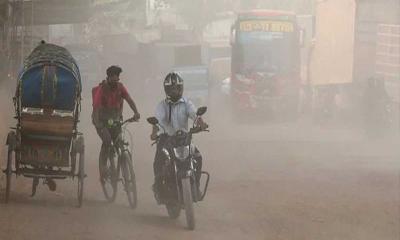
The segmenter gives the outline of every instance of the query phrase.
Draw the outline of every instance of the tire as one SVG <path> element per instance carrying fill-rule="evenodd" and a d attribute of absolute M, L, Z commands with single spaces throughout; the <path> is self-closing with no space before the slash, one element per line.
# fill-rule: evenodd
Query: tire
<path fill-rule="evenodd" d="M 125 151 L 122 155 L 122 159 L 121 163 L 122 165 L 122 172 L 124 183 L 124 187 L 127 194 L 128 201 L 131 208 L 134 209 L 137 207 L 137 195 L 136 180 L 132 162 L 131 154 L 127 151 Z"/>
<path fill-rule="evenodd" d="M 180 215 L 181 210 L 181 206 L 178 204 L 166 204 L 166 208 L 169 216 L 171 219 L 177 219 Z"/>
<path fill-rule="evenodd" d="M 5 199 L 5 203 L 8 203 L 10 194 L 11 185 L 12 167 L 12 156 L 13 150 L 9 149 L 11 148 L 9 146 L 7 161 L 6 178 L 6 186 Z"/>
<path fill-rule="evenodd" d="M 81 207 L 83 202 L 84 183 L 85 174 L 84 167 L 84 154 L 82 153 L 80 153 L 79 160 L 79 164 L 78 181 L 78 207 Z"/>
<path fill-rule="evenodd" d="M 182 181 L 182 191 L 184 204 L 187 226 L 189 230 L 194 230 L 195 228 L 195 220 L 192 195 L 191 187 L 190 178 L 183 178 Z"/>
<path fill-rule="evenodd" d="M 100 181 L 105 198 L 110 202 L 114 202 L 116 197 L 118 184 L 117 186 L 118 181 L 117 176 L 117 171 L 114 159 L 109 156 L 108 156 L 105 165 L 103 169 L 101 161 L 99 161 L 99 165 Z M 102 171 L 106 171 L 103 174 Z"/>

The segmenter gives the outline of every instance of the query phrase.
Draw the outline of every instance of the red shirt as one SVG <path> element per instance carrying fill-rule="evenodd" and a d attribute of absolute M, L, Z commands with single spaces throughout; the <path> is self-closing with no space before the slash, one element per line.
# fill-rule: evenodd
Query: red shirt
<path fill-rule="evenodd" d="M 122 83 L 117 83 L 117 87 L 111 88 L 104 80 L 99 86 L 92 88 L 93 111 L 99 110 L 99 121 L 106 121 L 109 119 L 116 119 L 122 117 L 122 112 L 124 100 L 130 98 L 128 91 L 126 89 Z"/>
<path fill-rule="evenodd" d="M 100 109 L 100 113 L 104 111 L 106 113 L 110 112 L 110 110 L 113 112 L 117 112 L 122 115 L 123 103 L 124 99 L 130 98 L 130 96 L 126 89 L 122 83 L 117 83 L 117 87 L 111 88 L 104 80 L 102 83 L 92 89 L 92 93 L 93 109 L 94 110 Z"/>

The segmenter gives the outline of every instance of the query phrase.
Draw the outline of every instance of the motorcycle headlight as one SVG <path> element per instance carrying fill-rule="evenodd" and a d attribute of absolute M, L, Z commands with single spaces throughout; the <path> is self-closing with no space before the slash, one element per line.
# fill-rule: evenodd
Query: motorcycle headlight
<path fill-rule="evenodd" d="M 188 158 L 189 154 L 190 151 L 189 146 L 180 146 L 182 147 L 178 147 L 173 149 L 174 151 L 175 156 L 180 160 L 184 160 Z"/>

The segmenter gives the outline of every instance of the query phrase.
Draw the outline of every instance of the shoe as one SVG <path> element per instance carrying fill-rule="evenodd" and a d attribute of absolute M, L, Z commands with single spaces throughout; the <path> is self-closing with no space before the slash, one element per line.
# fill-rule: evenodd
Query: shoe
<path fill-rule="evenodd" d="M 199 199 L 200 199 L 203 194 L 199 188 L 197 190 L 197 195 Z"/>
<path fill-rule="evenodd" d="M 197 190 L 196 196 L 197 194 L 196 198 L 197 196 L 196 201 L 200 201 L 202 196 L 202 193 L 199 187 L 196 188 Z"/>
<path fill-rule="evenodd" d="M 157 186 L 155 182 L 152 186 L 152 190 L 154 194 L 155 199 L 158 205 L 162 204 L 161 203 L 161 200 L 159 194 L 159 188 L 158 190 Z"/>
<path fill-rule="evenodd" d="M 32 188 L 32 192 L 31 197 L 32 197 L 36 194 L 36 190 L 39 183 L 39 178 L 35 177 L 34 179 L 33 177 Z"/>
<path fill-rule="evenodd" d="M 48 186 L 50 191 L 55 191 L 56 189 L 56 185 L 55 181 L 51 178 L 46 178 L 46 182 L 45 182 Z"/>

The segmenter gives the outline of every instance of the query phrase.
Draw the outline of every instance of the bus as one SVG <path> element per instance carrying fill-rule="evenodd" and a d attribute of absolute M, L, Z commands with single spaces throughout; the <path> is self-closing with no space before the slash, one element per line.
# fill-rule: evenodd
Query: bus
<path fill-rule="evenodd" d="M 252 113 L 263 112 L 274 114 L 297 114 L 301 81 L 300 72 L 300 51 L 303 34 L 297 24 L 296 15 L 291 12 L 272 10 L 252 10 L 238 13 L 237 18 L 231 29 L 231 67 L 230 88 L 232 101 L 232 105 L 235 115 L 242 116 L 244 111 Z"/>

